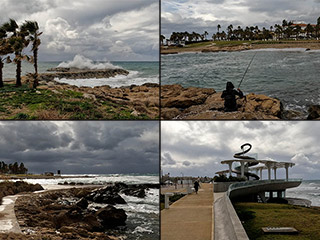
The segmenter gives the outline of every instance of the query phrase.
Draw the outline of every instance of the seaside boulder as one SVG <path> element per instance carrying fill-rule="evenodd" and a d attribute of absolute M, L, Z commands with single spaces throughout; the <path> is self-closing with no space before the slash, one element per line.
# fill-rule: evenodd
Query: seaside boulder
<path fill-rule="evenodd" d="M 184 88 L 182 86 L 178 85 L 164 85 L 161 89 L 161 106 L 167 108 L 180 108 L 184 109 L 189 107 L 193 105 L 199 105 L 204 103 L 210 94 L 216 93 L 214 89 L 198 88 L 194 87 Z"/>
<path fill-rule="evenodd" d="M 82 209 L 86 209 L 87 208 L 89 204 L 87 200 L 85 198 L 81 198 L 77 203 L 76 201 L 76 205 Z"/>
<path fill-rule="evenodd" d="M 308 110 L 308 114 L 309 112 L 307 119 L 309 120 L 320 119 L 320 105 L 311 105 Z"/>
<path fill-rule="evenodd" d="M 96 212 L 96 216 L 102 221 L 102 225 L 106 228 L 112 228 L 118 226 L 124 226 L 127 218 L 127 216 L 124 210 L 122 209 L 118 209 L 112 206 L 108 205 L 107 207 L 102 208 Z"/>
<path fill-rule="evenodd" d="M 184 88 L 179 85 L 164 85 L 161 94 L 161 106 L 163 107 L 161 110 L 161 119 L 171 119 L 175 118 L 180 119 L 280 119 L 283 114 L 283 108 L 280 100 L 263 95 L 251 93 L 244 98 L 237 100 L 238 107 L 238 111 L 230 112 L 224 112 L 224 101 L 221 97 L 221 92 L 217 92 L 213 89 L 197 88 L 192 87 L 188 88 Z"/>
<path fill-rule="evenodd" d="M 140 198 L 144 198 L 146 196 L 145 189 L 141 188 L 135 189 L 128 188 L 121 191 L 121 193 L 124 193 L 126 195 L 132 196 Z"/>
<path fill-rule="evenodd" d="M 103 203 L 115 205 L 116 204 L 126 204 L 126 201 L 118 194 L 118 190 L 117 190 L 110 186 L 108 186 L 108 187 L 96 190 L 86 197 L 86 199 L 92 201 L 96 203 Z"/>

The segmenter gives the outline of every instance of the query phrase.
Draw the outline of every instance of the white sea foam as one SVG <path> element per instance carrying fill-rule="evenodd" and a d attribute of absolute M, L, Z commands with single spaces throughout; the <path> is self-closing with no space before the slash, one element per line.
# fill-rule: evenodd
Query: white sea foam
<path fill-rule="evenodd" d="M 133 232 L 132 231 L 133 234 L 138 233 L 145 233 L 143 232 L 148 233 L 153 233 L 153 231 L 147 227 L 143 227 L 139 226 L 138 227 L 137 226 Z"/>
<path fill-rule="evenodd" d="M 108 69 L 121 68 L 119 67 L 114 65 L 108 61 L 107 61 L 103 63 L 95 63 L 90 59 L 78 54 L 79 55 L 76 55 L 72 61 L 64 62 L 61 63 L 57 66 L 59 67 L 70 68 L 89 69 Z"/>
<path fill-rule="evenodd" d="M 61 83 L 65 83 L 79 87 L 86 86 L 84 87 L 88 87 L 103 86 L 108 85 L 111 87 L 118 87 L 134 85 L 141 85 L 145 83 L 159 83 L 159 78 L 157 77 L 143 77 L 139 76 L 139 72 L 137 71 L 130 71 L 128 75 L 127 76 L 123 75 L 118 75 L 114 77 L 106 78 L 99 78 L 77 79 L 71 79 L 61 78 L 63 79 L 55 78 L 54 80 Z"/>
<path fill-rule="evenodd" d="M 152 183 L 156 184 L 160 182 L 158 176 L 147 176 L 127 175 L 116 174 L 112 175 L 97 175 L 94 177 L 89 177 L 91 178 L 86 177 L 57 179 L 24 179 L 22 180 L 30 183 L 35 184 L 55 185 L 59 183 L 64 183 L 65 181 L 70 182 L 89 184 L 102 184 L 118 182 L 122 182 L 128 184 L 135 184 Z M 18 180 L 11 180 L 14 181 L 20 181 Z M 78 175 L 74 175 L 72 176 L 76 176 Z M 2 181 L 4 180 L 0 180 L 0 182 Z"/>

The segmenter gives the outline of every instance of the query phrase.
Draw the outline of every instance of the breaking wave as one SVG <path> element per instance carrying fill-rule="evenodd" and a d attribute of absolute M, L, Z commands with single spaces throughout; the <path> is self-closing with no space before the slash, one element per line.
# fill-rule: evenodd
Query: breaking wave
<path fill-rule="evenodd" d="M 121 68 L 117 66 L 116 66 L 109 62 L 99 63 L 95 63 L 90 59 L 78 54 L 79 55 L 76 55 L 72 61 L 64 62 L 60 63 L 57 67 L 70 68 L 89 69 L 108 69 Z"/>

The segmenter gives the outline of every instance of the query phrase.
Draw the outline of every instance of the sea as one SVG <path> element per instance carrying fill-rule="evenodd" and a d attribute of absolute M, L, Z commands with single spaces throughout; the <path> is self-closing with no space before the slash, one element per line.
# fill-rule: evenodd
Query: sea
<path fill-rule="evenodd" d="M 289 189 L 286 190 L 286 197 L 299 198 L 301 198 L 306 199 L 311 201 L 311 206 L 316 206 L 320 207 L 320 180 L 304 180 L 298 187 Z"/>
<path fill-rule="evenodd" d="M 292 48 L 288 49 L 264 49 L 235 52 L 195 53 L 186 53 L 161 56 L 161 84 L 180 84 L 184 87 L 194 87 L 213 88 L 217 91 L 221 91 L 225 89 L 227 80 L 232 82 L 237 89 L 251 60 L 253 60 L 241 84 L 240 89 L 246 94 L 250 93 L 263 94 L 271 97 L 280 99 L 286 109 L 299 111 L 307 115 L 307 110 L 309 105 L 320 104 L 320 50 L 311 50 L 307 51 L 303 48 Z"/>
<path fill-rule="evenodd" d="M 146 197 L 142 199 L 136 197 L 120 194 L 128 204 L 124 205 L 120 203 L 114 207 L 124 209 L 128 217 L 126 223 L 126 227 L 124 230 L 125 240 L 153 240 L 159 238 L 159 189 L 150 189 L 146 191 Z M 63 183 L 66 181 L 70 183 L 71 182 L 89 184 L 108 184 L 116 182 L 120 182 L 128 184 L 144 184 L 146 183 L 159 184 L 159 176 L 154 174 L 147 175 L 127 174 L 118 174 L 94 175 L 90 174 L 84 175 L 80 175 L 72 174 L 72 176 L 76 176 L 80 178 L 49 179 L 24 179 L 24 181 L 35 184 L 38 183 L 43 185 Z M 67 177 L 69 175 L 61 175 Z"/>
<path fill-rule="evenodd" d="M 118 75 L 114 77 L 97 79 L 96 78 L 82 79 L 55 79 L 56 81 L 66 83 L 72 85 L 79 86 L 77 87 L 84 86 L 91 87 L 108 85 L 111 87 L 118 87 L 134 85 L 141 85 L 145 83 L 159 83 L 159 61 L 150 61 L 146 62 L 140 61 L 119 61 L 115 62 L 103 61 L 96 62 L 82 56 L 76 55 L 72 61 L 66 62 L 38 62 L 38 73 L 46 73 L 48 69 L 53 68 L 60 66 L 69 67 L 86 67 L 90 69 L 119 68 L 129 71 L 129 74 L 126 76 L 122 75 Z M 3 71 L 4 78 L 7 79 L 15 78 L 16 70 L 16 65 L 12 64 L 5 64 Z M 22 75 L 26 75 L 28 73 L 33 73 L 34 69 L 33 64 L 31 64 L 23 61 L 22 66 Z"/>

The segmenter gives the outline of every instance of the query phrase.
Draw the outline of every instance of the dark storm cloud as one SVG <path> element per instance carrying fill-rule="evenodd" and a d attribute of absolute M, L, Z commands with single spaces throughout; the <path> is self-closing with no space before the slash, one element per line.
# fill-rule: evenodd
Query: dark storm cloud
<path fill-rule="evenodd" d="M 228 166 L 219 163 L 223 160 L 233 159 L 234 154 L 241 151 L 240 146 L 248 142 L 252 144 L 252 149 L 249 154 L 260 159 L 292 162 L 297 165 L 290 170 L 290 176 L 293 178 L 316 179 L 320 170 L 320 147 L 317 145 L 320 140 L 320 122 L 310 122 L 258 121 L 206 121 L 180 122 L 162 122 L 161 139 L 165 139 L 161 144 L 162 152 L 170 156 L 176 162 L 171 164 L 162 164 L 162 169 L 164 173 L 169 173 L 172 175 L 179 175 L 182 171 L 186 177 L 187 175 L 198 176 L 214 176 L 215 172 L 222 170 L 228 169 Z M 279 172 L 279 177 L 285 177 L 285 171 L 280 169 Z"/>
<path fill-rule="evenodd" d="M 88 121 L 70 122 L 0 122 L 0 160 L 9 163 L 16 162 L 23 162 L 28 167 L 30 172 L 34 172 L 55 171 L 59 169 L 66 173 L 158 173 L 159 161 L 159 131 L 157 122 L 141 122 L 137 121 L 133 122 L 126 121 L 115 122 L 111 121 L 105 122 Z"/>
<path fill-rule="evenodd" d="M 75 55 L 80 53 L 94 60 L 158 60 L 158 36 L 159 20 L 157 13 L 159 10 L 159 4 L 157 0 L 134 0 L 130 1 L 120 0 L 95 0 L 87 1 L 83 0 L 73 1 L 67 0 L 63 1 L 59 0 L 34 0 L 23 2 L 19 1 L 3 0 L 0 11 L 0 22 L 2 23 L 10 18 L 15 18 L 20 24 L 25 20 L 34 20 L 38 21 L 41 31 L 43 31 L 42 40 L 39 57 L 41 61 L 67 60 L 71 60 Z M 148 14 L 153 11 L 152 15 Z"/>
<path fill-rule="evenodd" d="M 171 157 L 170 153 L 166 152 L 164 154 L 163 152 L 161 159 L 161 163 L 163 166 L 168 165 L 175 165 L 176 163 L 176 161 Z"/>

